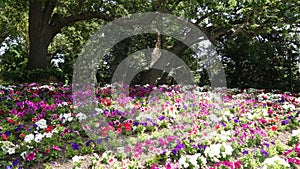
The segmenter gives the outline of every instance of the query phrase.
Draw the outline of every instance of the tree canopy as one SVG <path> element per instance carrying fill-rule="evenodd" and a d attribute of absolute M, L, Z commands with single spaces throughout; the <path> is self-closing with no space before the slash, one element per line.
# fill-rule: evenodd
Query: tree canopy
<path fill-rule="evenodd" d="M 229 87 L 261 87 L 293 89 L 297 88 L 299 77 L 297 65 L 299 58 L 300 2 L 296 0 L 231 0 L 227 1 L 215 0 L 188 0 L 184 1 L 172 0 L 126 0 L 116 1 L 98 0 L 78 1 L 68 0 L 64 1 L 52 0 L 33 0 L 27 1 L 14 0 L 1 2 L 0 33 L 1 45 L 8 44 L 1 57 L 1 70 L 11 70 L 24 69 L 33 70 L 37 68 L 45 69 L 50 68 L 57 68 L 65 74 L 66 79 L 71 80 L 74 64 L 84 43 L 94 31 L 98 30 L 101 25 L 121 17 L 136 13 L 151 12 L 155 11 L 175 15 L 187 19 L 205 33 L 209 39 L 216 47 L 220 55 L 225 68 Z M 132 52 L 149 47 L 154 47 L 158 36 L 149 34 L 132 37 L 124 41 L 114 48 L 111 54 L 99 68 L 98 79 L 101 83 L 108 83 L 117 65 Z M 198 79 L 199 84 L 209 84 L 205 70 L 199 71 L 200 60 L 196 58 L 189 48 L 182 43 L 171 37 L 161 36 L 162 41 L 161 48 L 171 51 L 184 60 L 191 68 Z M 139 83 L 150 83 L 143 78 L 145 71 L 136 78 Z M 164 79 L 164 83 L 166 83 L 167 72 L 158 72 L 157 75 Z M 59 58 L 63 60 L 57 64 L 53 64 L 53 60 Z M 156 70 L 149 70 L 148 73 L 154 72 Z M 184 33 L 189 34 L 188 30 Z"/>

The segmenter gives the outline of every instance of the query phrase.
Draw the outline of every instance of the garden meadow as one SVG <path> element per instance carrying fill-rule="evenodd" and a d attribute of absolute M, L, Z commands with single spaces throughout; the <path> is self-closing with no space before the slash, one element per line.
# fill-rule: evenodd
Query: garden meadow
<path fill-rule="evenodd" d="M 138 86 L 131 88 L 129 96 L 114 93 L 114 85 L 109 85 L 102 87 L 96 86 L 95 94 L 97 107 L 92 112 L 97 115 L 96 121 L 86 125 L 80 122 L 88 118 L 90 114 L 77 111 L 80 105 L 74 105 L 71 85 L 61 85 L 57 84 L 43 85 L 33 83 L 29 84 L 5 86 L 0 86 L 0 112 L 1 116 L 0 127 L 0 167 L 8 169 L 37 168 L 147 168 L 155 169 L 162 168 L 170 169 L 183 168 L 193 169 L 198 168 L 216 169 L 231 168 L 259 168 L 268 169 L 275 168 L 279 169 L 298 168 L 300 164 L 300 145 L 299 110 L 300 99 L 298 93 L 284 93 L 276 90 L 270 91 L 251 89 L 244 90 L 236 89 L 223 89 L 218 91 L 220 99 L 216 99 L 211 95 L 210 87 L 185 86 Z M 89 137 L 88 128 L 101 120 L 105 122 L 97 126 L 96 138 Z M 125 140 L 127 144 L 121 150 L 122 145 L 114 145 L 109 143 L 122 141 L 117 138 Z M 144 114 L 149 114 L 140 118 L 136 116 Z M 115 146 L 119 149 L 110 149 Z M 155 92 L 160 94 L 150 94 Z"/>

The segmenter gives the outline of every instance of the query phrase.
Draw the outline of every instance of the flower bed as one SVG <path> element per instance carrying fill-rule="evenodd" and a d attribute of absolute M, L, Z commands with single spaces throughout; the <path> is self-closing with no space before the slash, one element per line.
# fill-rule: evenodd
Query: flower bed
<path fill-rule="evenodd" d="M 148 86 L 140 86 L 130 89 L 130 97 L 114 92 L 114 86 L 96 87 L 96 99 L 97 107 L 89 113 L 80 111 L 80 105 L 73 104 L 73 95 L 70 86 L 54 84 L 50 85 L 26 84 L 15 86 L 0 86 L 0 146 L 0 168 L 89 168 L 163 168 L 210 168 L 297 168 L 300 164 L 300 144 L 299 110 L 300 98 L 296 95 L 292 95 L 288 93 L 273 92 L 251 89 L 243 91 L 235 89 L 219 90 L 218 95 L 214 95 L 208 88 L 171 86 L 152 87 Z M 98 129 L 93 137 L 89 132 L 91 129 Z"/>

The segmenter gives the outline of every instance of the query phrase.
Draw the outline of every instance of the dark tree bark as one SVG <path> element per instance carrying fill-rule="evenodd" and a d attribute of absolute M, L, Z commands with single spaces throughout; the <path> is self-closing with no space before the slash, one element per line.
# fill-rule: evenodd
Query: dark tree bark
<path fill-rule="evenodd" d="M 48 47 L 54 36 L 52 29 L 49 24 L 49 21 L 54 8 L 54 5 L 49 1 L 46 2 L 44 9 L 42 9 L 43 3 L 42 5 L 42 1 L 36 0 L 31 0 L 30 2 L 29 13 L 29 41 L 30 45 L 29 54 L 29 58 L 26 69 L 30 70 L 33 69 L 40 68 L 44 69 L 48 67 L 49 63 L 49 61 L 47 55 L 48 51 Z"/>

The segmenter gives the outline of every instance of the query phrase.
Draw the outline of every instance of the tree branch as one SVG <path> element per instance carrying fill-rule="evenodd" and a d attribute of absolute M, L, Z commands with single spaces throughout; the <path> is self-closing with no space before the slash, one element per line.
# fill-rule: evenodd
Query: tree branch
<path fill-rule="evenodd" d="M 44 8 L 43 13 L 43 19 L 44 23 L 42 24 L 47 25 L 50 23 L 51 16 L 55 7 L 55 5 L 53 1 L 54 0 L 47 0 L 47 1 Z"/>
<path fill-rule="evenodd" d="M 53 24 L 55 32 L 59 32 L 63 27 L 68 26 L 76 22 L 86 20 L 95 18 L 102 19 L 108 21 L 112 21 L 116 18 L 110 16 L 110 15 L 102 13 L 103 12 L 83 12 L 85 13 L 81 13 L 73 15 L 63 18 L 59 19 L 58 17 L 56 21 L 54 19 Z"/>

